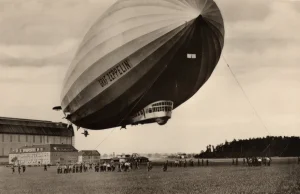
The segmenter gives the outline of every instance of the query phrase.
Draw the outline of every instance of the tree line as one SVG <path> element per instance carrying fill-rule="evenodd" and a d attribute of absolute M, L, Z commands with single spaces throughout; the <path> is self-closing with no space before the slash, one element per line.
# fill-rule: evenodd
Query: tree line
<path fill-rule="evenodd" d="M 295 157 L 300 156 L 300 137 L 294 137 L 296 136 L 289 137 L 283 136 L 285 137 L 279 136 L 280 137 L 272 136 L 268 136 L 263 138 L 253 138 L 242 140 L 237 140 L 235 139 L 231 142 L 226 141 L 216 146 L 210 145 L 207 146 L 205 151 L 203 150 L 198 154 L 193 157 L 198 158 L 227 158 L 250 157 L 258 157 L 258 156 L 262 157 L 266 156 L 271 157 L 279 156 L 277 157 Z"/>

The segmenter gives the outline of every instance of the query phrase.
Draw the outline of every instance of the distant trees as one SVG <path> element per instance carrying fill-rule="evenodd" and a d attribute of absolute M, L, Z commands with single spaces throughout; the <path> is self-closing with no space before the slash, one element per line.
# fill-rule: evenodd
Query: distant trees
<path fill-rule="evenodd" d="M 263 156 L 269 156 L 273 157 L 274 156 L 287 157 L 300 156 L 300 137 L 294 137 L 296 136 L 288 137 L 282 137 L 268 136 L 264 138 L 252 138 L 244 140 L 238 140 L 234 139 L 231 143 L 226 140 L 224 144 L 222 143 L 216 146 L 209 145 L 206 147 L 206 151 L 202 151 L 198 154 L 193 157 L 198 158 L 233 158 L 240 157 Z"/>
<path fill-rule="evenodd" d="M 154 156 L 156 158 L 160 158 L 161 156 L 161 154 L 157 153 L 155 153 Z"/>

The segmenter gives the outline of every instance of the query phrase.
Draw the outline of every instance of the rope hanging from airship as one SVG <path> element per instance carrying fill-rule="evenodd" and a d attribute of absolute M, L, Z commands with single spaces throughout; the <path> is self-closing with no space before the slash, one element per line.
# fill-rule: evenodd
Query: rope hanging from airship
<path fill-rule="evenodd" d="M 268 129 L 267 127 L 260 116 L 251 102 L 245 91 L 238 80 L 235 74 L 227 62 L 227 61 L 224 56 L 224 55 L 223 53 L 222 57 L 225 63 L 229 69 L 234 78 L 237 83 L 239 87 L 243 93 L 248 102 L 252 109 L 255 114 L 261 123 L 268 134 L 268 135 L 270 134 Z"/>
<path fill-rule="evenodd" d="M 260 116 L 251 102 L 245 91 L 240 83 L 237 78 L 235 74 L 229 65 L 229 63 L 227 63 L 227 61 L 224 56 L 224 55 L 223 53 L 222 57 L 225 63 L 229 69 L 232 75 L 237 83 L 239 87 L 242 91 L 244 95 L 252 109 L 255 114 L 263 126 L 266 131 L 269 136 L 270 134 L 270 133 L 267 127 Z M 263 152 L 269 148 L 270 148 L 271 144 L 270 142 L 270 144 L 266 146 L 266 148 L 260 153 L 263 154 Z M 264 155 L 267 155 L 267 151 L 266 154 Z"/>

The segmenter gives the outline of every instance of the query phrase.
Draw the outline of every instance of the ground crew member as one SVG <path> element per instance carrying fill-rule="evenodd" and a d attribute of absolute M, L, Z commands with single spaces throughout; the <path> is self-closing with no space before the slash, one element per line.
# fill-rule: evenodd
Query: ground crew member
<path fill-rule="evenodd" d="M 194 167 L 194 160 L 193 162 L 192 158 L 190 162 L 192 167 Z"/>
<path fill-rule="evenodd" d="M 47 171 L 47 165 L 44 165 L 44 171 Z"/>
<path fill-rule="evenodd" d="M 57 170 L 57 174 L 60 174 L 60 166 L 58 164 Z"/>
<path fill-rule="evenodd" d="M 166 172 L 168 167 L 168 162 L 167 162 L 165 163 L 164 163 L 163 167 L 163 171 Z"/>
<path fill-rule="evenodd" d="M 80 173 L 82 173 L 82 163 L 80 166 Z"/>
<path fill-rule="evenodd" d="M 147 169 L 148 173 L 152 168 L 152 165 L 150 161 L 148 161 L 147 164 Z"/>
<path fill-rule="evenodd" d="M 23 173 L 24 173 L 26 169 L 25 165 L 23 165 Z"/>
<path fill-rule="evenodd" d="M 21 172 L 21 166 L 19 164 L 18 169 L 19 175 Z"/>
<path fill-rule="evenodd" d="M 76 173 L 76 168 L 74 164 L 73 167 L 73 173 Z"/>
<path fill-rule="evenodd" d="M 14 165 L 12 165 L 12 174 L 14 174 L 15 170 Z"/>

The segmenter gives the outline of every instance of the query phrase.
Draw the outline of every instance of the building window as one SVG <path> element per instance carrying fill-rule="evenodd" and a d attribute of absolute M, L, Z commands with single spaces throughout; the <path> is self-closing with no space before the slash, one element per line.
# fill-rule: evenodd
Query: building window
<path fill-rule="evenodd" d="M 42 136 L 40 136 L 40 143 L 42 143 Z"/>
<path fill-rule="evenodd" d="M 33 143 L 35 143 L 35 135 L 33 135 Z"/>
<path fill-rule="evenodd" d="M 20 135 L 18 135 L 18 142 L 20 142 Z"/>
<path fill-rule="evenodd" d="M 12 135 L 10 135 L 10 142 L 12 142 Z"/>

